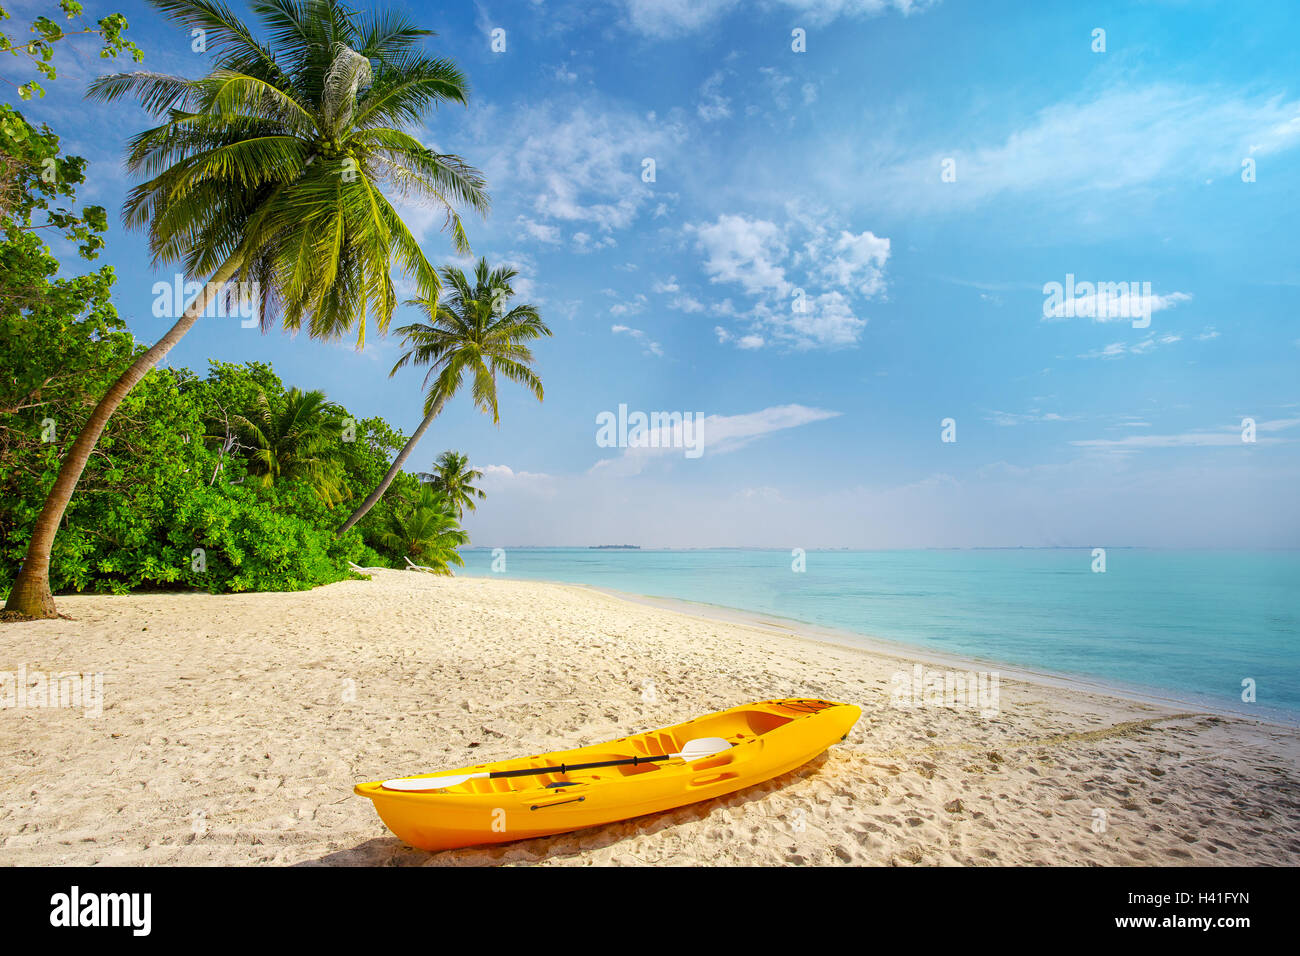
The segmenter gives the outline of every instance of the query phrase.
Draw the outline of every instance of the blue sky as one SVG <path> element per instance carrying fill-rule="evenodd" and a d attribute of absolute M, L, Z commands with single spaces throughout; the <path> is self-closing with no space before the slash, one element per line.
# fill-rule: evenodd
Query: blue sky
<path fill-rule="evenodd" d="M 466 522 L 476 546 L 633 543 L 649 546 L 894 547 L 1097 545 L 1300 546 L 1300 335 L 1296 225 L 1300 163 L 1300 91 L 1294 53 L 1300 10 L 1294 3 L 1168 2 L 1067 4 L 845 0 L 530 2 L 408 6 L 437 36 L 429 48 L 456 59 L 472 81 L 471 107 L 439 110 L 418 134 L 433 147 L 462 155 L 487 173 L 494 210 L 467 225 L 475 253 L 521 269 L 520 298 L 537 304 L 555 332 L 536 351 L 547 394 L 543 404 L 504 382 L 499 429 L 460 396 L 433 426 L 412 461 L 420 471 L 444 448 L 458 448 L 485 469 L 489 499 Z M 319 388 L 360 415 L 380 414 L 409 433 L 420 420 L 420 372 L 387 377 L 400 343 L 372 335 L 364 349 L 247 329 L 228 319 L 204 321 L 172 352 L 171 363 L 202 370 L 208 359 L 270 361 L 288 384 Z M 88 44 L 61 52 L 49 96 L 22 109 L 63 135 L 65 147 L 92 160 L 84 198 L 118 210 L 129 183 L 120 165 L 124 139 L 146 122 L 134 108 L 89 106 L 79 96 L 103 64 Z M 599 447 L 595 416 L 623 404 L 631 410 L 701 413 L 705 453 Z M 1075 281 L 1149 283 L 1149 327 L 1123 319 L 1044 318 L 1045 284 Z M 151 270 L 142 237 L 115 228 L 105 259 L 117 268 L 116 306 L 139 338 L 152 342 L 165 328 L 151 313 L 153 283 L 174 269 Z M 198 75 L 205 65 L 185 34 L 139 3 L 86 4 L 92 15 L 121 9 L 152 70 Z M 437 265 L 455 258 L 436 211 L 407 210 Z M 11 3 L 10 31 L 36 8 Z M 941 442 L 941 421 L 956 421 L 956 442 Z M 1256 421 L 1255 442 L 1242 442 L 1243 418 Z M 792 50 L 794 29 L 806 31 L 806 52 Z M 505 51 L 492 51 L 492 30 L 505 30 Z"/>

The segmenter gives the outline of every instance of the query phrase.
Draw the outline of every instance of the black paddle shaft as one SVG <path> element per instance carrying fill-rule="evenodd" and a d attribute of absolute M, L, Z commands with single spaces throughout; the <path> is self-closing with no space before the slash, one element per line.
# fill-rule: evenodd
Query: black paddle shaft
<path fill-rule="evenodd" d="M 569 765 L 563 764 L 557 766 L 490 772 L 489 778 L 501 778 L 550 773 L 564 774 L 570 771 L 600 768 L 623 765 L 635 765 L 666 760 L 675 755 L 661 755 L 657 756 L 636 757 L 623 759 Z"/>

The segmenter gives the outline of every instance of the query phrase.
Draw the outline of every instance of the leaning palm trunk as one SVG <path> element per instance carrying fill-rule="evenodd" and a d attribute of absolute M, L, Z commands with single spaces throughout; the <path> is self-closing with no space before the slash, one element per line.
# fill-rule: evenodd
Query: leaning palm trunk
<path fill-rule="evenodd" d="M 452 294 L 444 303 L 436 294 L 407 302 L 424 310 L 430 321 L 413 323 L 398 330 L 410 347 L 395 364 L 390 376 L 408 364 L 431 365 L 426 377 L 426 416 L 380 483 L 336 534 L 343 534 L 365 515 L 385 492 L 441 408 L 455 394 L 467 374 L 474 379 L 474 403 L 498 422 L 497 372 L 528 387 L 540 401 L 543 395 L 541 382 L 531 368 L 532 353 L 523 343 L 550 332 L 532 305 L 517 306 L 502 314 L 505 301 L 514 294 L 511 283 L 518 271 L 504 267 L 491 271 L 486 260 L 480 257 L 475 270 L 475 286 L 471 287 L 462 270 L 446 266 L 441 273 Z"/>
<path fill-rule="evenodd" d="M 49 582 L 51 553 L 56 534 L 73 492 L 96 445 L 110 418 L 135 385 L 152 369 L 191 328 L 239 267 L 239 259 L 233 255 L 221 266 L 169 331 L 133 363 L 106 392 L 81 430 L 62 463 L 57 477 L 36 520 L 22 565 L 5 604 L 5 610 L 37 618 L 56 618 L 57 614 Z"/>
<path fill-rule="evenodd" d="M 336 535 L 342 535 L 350 529 L 379 501 L 414 450 L 432 422 L 442 409 L 443 401 L 438 401 L 427 414 L 410 439 L 400 452 L 378 485 L 337 531 Z"/>

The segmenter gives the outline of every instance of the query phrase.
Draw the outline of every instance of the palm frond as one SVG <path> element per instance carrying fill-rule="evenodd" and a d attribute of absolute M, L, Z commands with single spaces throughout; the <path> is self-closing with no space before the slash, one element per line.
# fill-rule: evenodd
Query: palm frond
<path fill-rule="evenodd" d="M 469 249 L 461 207 L 485 213 L 489 205 L 483 176 L 461 157 L 429 151 L 408 133 L 437 102 L 467 102 L 467 83 L 453 63 L 422 54 L 419 43 L 430 34 L 399 10 L 357 14 L 339 0 L 253 0 L 257 33 L 220 0 L 150 0 L 159 10 L 188 29 L 203 30 L 215 63 L 199 80 L 142 71 L 102 77 L 91 86 L 91 97 L 107 104 L 131 98 L 159 120 L 129 142 L 128 169 L 141 177 L 124 203 L 123 220 L 128 228 L 146 230 L 154 264 L 178 262 L 193 274 L 211 274 L 218 264 L 234 259 L 238 279 L 258 282 L 264 330 L 277 319 L 288 329 L 307 328 L 314 337 L 337 338 L 351 331 L 361 347 L 370 327 L 386 332 L 397 305 L 394 270 L 413 283 L 419 295 L 436 302 L 441 280 L 395 203 L 397 199 L 433 205 L 446 213 L 445 226 L 456 251 Z"/>

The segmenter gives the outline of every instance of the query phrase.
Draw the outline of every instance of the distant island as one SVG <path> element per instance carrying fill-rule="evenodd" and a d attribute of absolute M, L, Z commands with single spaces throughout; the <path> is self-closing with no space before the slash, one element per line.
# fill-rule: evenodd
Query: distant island
<path fill-rule="evenodd" d="M 588 549 L 595 550 L 640 550 L 640 546 L 634 545 L 625 545 L 612 545 L 588 546 Z"/>

